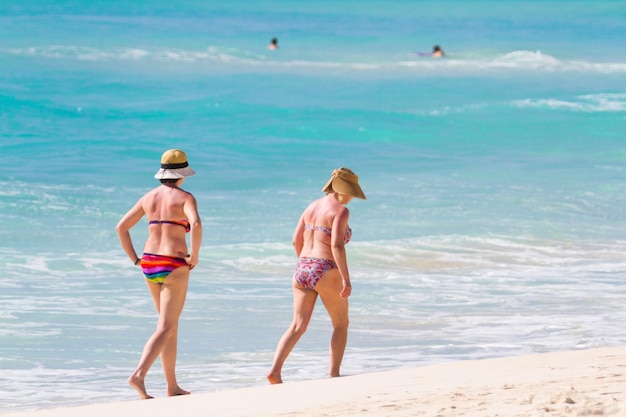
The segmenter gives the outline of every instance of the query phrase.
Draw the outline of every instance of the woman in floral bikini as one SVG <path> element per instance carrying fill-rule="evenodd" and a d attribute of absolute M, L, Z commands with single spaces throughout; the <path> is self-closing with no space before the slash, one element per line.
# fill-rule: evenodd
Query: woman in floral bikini
<path fill-rule="evenodd" d="M 340 367 L 347 341 L 348 325 L 348 298 L 352 291 L 344 245 L 350 240 L 351 230 L 348 225 L 349 211 L 345 206 L 354 198 L 366 198 L 358 182 L 358 176 L 345 167 L 334 170 L 330 179 L 322 190 L 327 195 L 312 202 L 301 215 L 293 235 L 293 245 L 299 260 L 293 278 L 294 310 L 293 321 L 278 343 L 272 367 L 266 378 L 271 384 L 282 383 L 282 367 L 289 354 L 305 331 L 311 318 L 318 294 L 320 296 L 332 321 L 333 331 L 330 347 L 330 377 L 340 376 Z"/>

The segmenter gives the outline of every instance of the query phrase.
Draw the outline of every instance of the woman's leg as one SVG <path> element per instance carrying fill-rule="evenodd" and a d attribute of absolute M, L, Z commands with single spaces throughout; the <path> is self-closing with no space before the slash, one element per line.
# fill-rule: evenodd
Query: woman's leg
<path fill-rule="evenodd" d="M 177 344 L 178 328 L 175 333 L 169 338 L 161 354 L 161 361 L 167 385 L 166 391 L 168 396 L 187 395 L 191 393 L 179 387 L 177 383 L 175 367 L 176 366 L 177 350 Z"/>
<path fill-rule="evenodd" d="M 333 330 L 330 345 L 330 377 L 336 377 L 340 376 L 340 368 L 347 343 L 349 319 L 348 316 L 348 300 L 340 297 L 340 293 L 343 287 L 341 277 L 338 270 L 334 269 L 325 273 L 316 286 L 316 290 L 319 294 L 331 319 Z"/>
<path fill-rule="evenodd" d="M 177 341 L 178 339 L 178 324 L 180 316 L 182 312 L 187 293 L 189 277 L 189 267 L 180 267 L 170 274 L 163 284 L 165 288 L 161 293 L 161 305 L 165 306 L 164 302 L 173 303 L 177 312 L 175 326 L 170 337 L 168 337 L 160 355 L 167 386 L 166 390 L 167 396 L 186 395 L 191 393 L 183 389 L 178 386 L 176 378 Z M 182 276 L 178 275 L 179 270 Z"/>
<path fill-rule="evenodd" d="M 317 292 L 302 287 L 294 282 L 293 292 L 294 312 L 293 319 L 291 324 L 280 340 L 277 347 L 272 367 L 267 376 L 268 381 L 272 384 L 282 383 L 282 379 L 281 374 L 283 365 L 288 356 L 300 338 L 305 332 L 312 315 L 317 297 Z"/>
<path fill-rule="evenodd" d="M 170 393 L 171 381 L 176 385 L 175 374 L 175 362 L 178 321 L 184 305 L 188 285 L 189 271 L 188 267 L 179 267 L 168 276 L 163 284 L 157 284 L 146 281 L 160 318 L 156 329 L 145 345 L 138 366 L 128 380 L 129 384 L 137 390 L 142 399 L 152 398 L 146 391 L 144 382 L 146 374 L 156 359 L 163 353 L 162 360 L 168 387 L 168 394 Z"/>

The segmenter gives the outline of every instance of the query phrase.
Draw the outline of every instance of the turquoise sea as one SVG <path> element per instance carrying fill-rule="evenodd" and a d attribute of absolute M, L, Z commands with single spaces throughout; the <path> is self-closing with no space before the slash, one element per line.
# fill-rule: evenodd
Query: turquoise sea
<path fill-rule="evenodd" d="M 334 168 L 345 165 L 357 172 L 368 200 L 350 203 L 353 239 L 347 248 L 353 284 L 350 338 L 342 370 L 346 375 L 443 362 L 626 344 L 626 48 L 626 7 L 618 1 L 525 0 L 325 1 L 247 1 L 153 0 L 147 1 L 3 0 L 0 9 L 0 283 L 0 412 L 136 399 L 136 393 L 125 384 L 157 319 L 142 277 L 121 250 L 113 226 L 142 194 L 159 183 L 153 178 L 162 151 L 178 147 L 186 151 L 197 174 L 183 185 L 197 197 L 205 229 L 200 265 L 193 271 L 187 304 L 181 320 L 178 370 L 180 386 L 196 393 L 264 384 L 276 344 L 291 319 L 290 279 L 296 260 L 289 240 L 298 217 L 309 201 L 322 195 L 321 188 Z M 326 377 L 330 325 L 321 303 L 310 328 L 284 366 L 284 382 Z M 158 362 L 147 379 L 149 392 L 162 397 L 165 387 Z M 447 52 L 443 59 L 418 56 L 437 43 Z M 132 231 L 138 249 L 147 235 L 146 221 Z M 271 38 L 278 37 L 279 50 L 265 49 Z"/>

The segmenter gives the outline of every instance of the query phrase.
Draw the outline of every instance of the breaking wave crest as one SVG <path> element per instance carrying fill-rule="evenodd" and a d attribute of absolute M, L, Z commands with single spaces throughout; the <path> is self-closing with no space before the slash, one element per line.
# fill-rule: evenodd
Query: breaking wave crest
<path fill-rule="evenodd" d="M 435 59 L 408 54 L 389 56 L 374 54 L 366 61 L 361 54 L 353 56 L 347 54 L 339 58 L 321 55 L 309 58 L 303 50 L 290 55 L 282 54 L 280 56 L 243 50 L 230 47 L 212 46 L 202 50 L 170 49 L 147 49 L 128 47 L 100 48 L 84 46 L 62 45 L 52 45 L 5 49 L 0 51 L 4 55 L 82 62 L 99 62 L 172 63 L 186 65 L 195 65 L 210 64 L 213 69 L 216 64 L 242 69 L 271 70 L 314 70 L 387 71 L 427 71 L 431 70 L 457 72 L 497 71 L 508 70 L 512 71 L 555 72 L 574 72 L 608 74 L 617 74 L 626 73 L 626 62 L 592 62 L 577 60 L 565 60 L 537 51 L 529 51 L 523 50 L 494 55 L 484 55 L 473 53 L 450 55 L 444 59 Z"/>

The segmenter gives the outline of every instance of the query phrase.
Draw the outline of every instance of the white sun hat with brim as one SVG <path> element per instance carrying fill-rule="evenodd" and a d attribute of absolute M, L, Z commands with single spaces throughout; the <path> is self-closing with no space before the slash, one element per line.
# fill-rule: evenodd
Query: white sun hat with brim
<path fill-rule="evenodd" d="M 189 167 L 189 166 L 186 154 L 182 150 L 176 149 L 172 149 L 163 153 L 161 160 L 161 169 L 153 176 L 158 179 L 178 179 L 188 177 L 194 175 L 195 171 Z"/>

